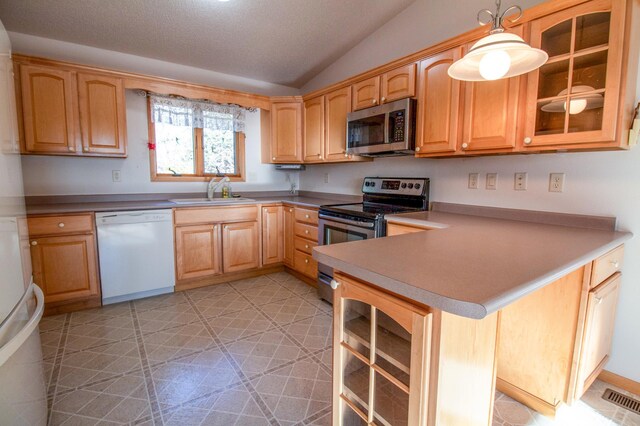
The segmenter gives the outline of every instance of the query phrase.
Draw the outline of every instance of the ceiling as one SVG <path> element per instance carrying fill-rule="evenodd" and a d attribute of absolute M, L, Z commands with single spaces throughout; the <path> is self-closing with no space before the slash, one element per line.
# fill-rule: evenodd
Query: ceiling
<path fill-rule="evenodd" d="M 147 57 L 299 88 L 355 45 L 416 0 L 231 0 L 227 2 L 210 0 L 1 0 L 0 5 L 0 19 L 9 31 L 23 33 Z"/>

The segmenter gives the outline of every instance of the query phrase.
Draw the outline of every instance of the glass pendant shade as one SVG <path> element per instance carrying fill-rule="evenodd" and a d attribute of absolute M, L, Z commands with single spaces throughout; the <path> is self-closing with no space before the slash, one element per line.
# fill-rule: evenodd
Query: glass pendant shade
<path fill-rule="evenodd" d="M 514 34 L 503 32 L 494 32 L 475 43 L 466 55 L 451 65 L 448 70 L 449 76 L 457 80 L 470 81 L 479 81 L 494 80 L 512 77 L 530 72 L 542 66 L 548 60 L 548 54 L 542 50 L 530 47 L 523 39 Z"/>
<path fill-rule="evenodd" d="M 578 85 L 571 88 L 572 97 L 569 101 L 569 115 L 575 115 L 587 110 L 594 109 L 603 107 L 604 103 L 604 98 L 602 94 L 596 93 L 581 95 L 581 93 L 592 92 L 596 89 L 592 87 L 584 85 Z M 552 101 L 541 107 L 542 111 L 553 113 L 564 113 L 567 109 L 567 99 L 558 99 L 553 101 Z M 557 95 L 566 97 L 568 90 L 564 89 Z"/>

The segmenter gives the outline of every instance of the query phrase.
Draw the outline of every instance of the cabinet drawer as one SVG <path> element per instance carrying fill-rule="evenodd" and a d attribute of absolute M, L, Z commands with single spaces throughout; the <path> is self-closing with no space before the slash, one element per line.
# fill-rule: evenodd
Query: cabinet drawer
<path fill-rule="evenodd" d="M 318 225 L 318 211 L 316 210 L 300 208 L 295 208 L 295 220 L 298 222 L 308 223 L 309 224 Z"/>
<path fill-rule="evenodd" d="M 318 230 L 317 226 L 308 225 L 296 222 L 294 228 L 295 235 L 317 242 L 318 240 Z"/>
<path fill-rule="evenodd" d="M 313 242 L 305 239 L 304 238 L 296 237 L 294 241 L 294 245 L 295 249 L 311 255 L 313 247 L 318 246 L 317 242 Z"/>
<path fill-rule="evenodd" d="M 82 214 L 80 215 L 28 217 L 28 223 L 30 237 L 46 235 L 58 235 L 84 233 L 89 233 L 93 232 L 93 214 Z"/>
<path fill-rule="evenodd" d="M 313 259 L 311 255 L 305 253 L 295 249 L 295 257 L 294 261 L 295 269 L 296 270 L 301 273 L 312 278 L 317 278 L 317 262 Z"/>
<path fill-rule="evenodd" d="M 179 208 L 175 210 L 175 225 L 195 224 L 202 223 L 239 222 L 258 221 L 258 207 L 254 205 L 250 206 L 211 207 L 205 208 Z"/>
<path fill-rule="evenodd" d="M 622 268 L 624 253 L 624 246 L 622 245 L 618 247 L 600 257 L 594 261 L 591 277 L 591 288 L 595 287 L 616 272 L 621 270 Z"/>

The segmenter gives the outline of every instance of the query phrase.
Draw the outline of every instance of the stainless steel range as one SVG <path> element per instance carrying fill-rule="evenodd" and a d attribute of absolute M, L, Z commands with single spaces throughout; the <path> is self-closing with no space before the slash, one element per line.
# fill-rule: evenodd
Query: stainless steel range
<path fill-rule="evenodd" d="M 386 235 L 386 226 L 385 215 L 423 210 L 428 210 L 429 194 L 429 178 L 407 178 L 365 177 L 362 188 L 363 196 L 363 203 L 326 205 L 321 206 L 319 212 L 319 245 L 326 245 L 382 237 Z M 319 263 L 318 268 L 318 296 L 332 303 L 333 291 L 330 285 L 333 275 L 333 269 Z"/>

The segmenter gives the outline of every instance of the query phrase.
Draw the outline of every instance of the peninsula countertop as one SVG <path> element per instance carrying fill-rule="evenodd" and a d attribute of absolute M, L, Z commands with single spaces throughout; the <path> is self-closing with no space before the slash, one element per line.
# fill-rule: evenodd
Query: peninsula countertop
<path fill-rule="evenodd" d="M 314 248 L 313 255 L 317 261 L 393 293 L 453 314 L 476 319 L 481 319 L 565 275 L 615 248 L 632 237 L 632 233 L 607 230 L 546 224 L 431 211 L 387 216 L 388 220 L 409 225 L 435 228 L 427 231 L 318 247 Z"/>

